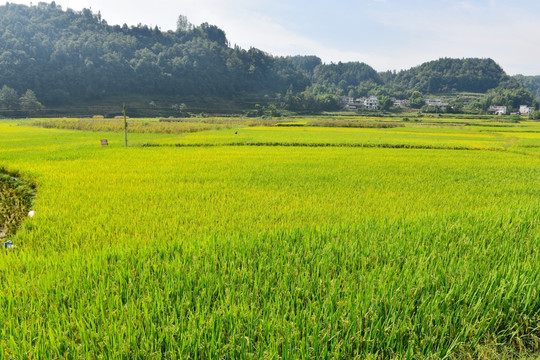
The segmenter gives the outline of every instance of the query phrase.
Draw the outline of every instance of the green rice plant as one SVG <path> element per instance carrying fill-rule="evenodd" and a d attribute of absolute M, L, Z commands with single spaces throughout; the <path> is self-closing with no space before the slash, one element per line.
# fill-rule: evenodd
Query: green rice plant
<path fill-rule="evenodd" d="M 540 352 L 540 218 L 540 160 L 537 155 L 513 152 L 519 141 L 505 149 L 506 134 L 477 132 L 466 127 L 365 129 L 249 127 L 187 134 L 130 134 L 134 145 L 149 141 L 160 144 L 213 144 L 209 146 L 122 147 L 122 133 L 78 131 L 15 126 L 13 122 L 0 120 L 0 164 L 30 176 L 39 185 L 34 218 L 26 220 L 12 238 L 17 248 L 0 253 L 0 358 L 136 358 L 153 359 L 217 358 L 238 359 L 271 358 L 451 359 L 534 355 Z M 411 148 L 360 147 L 378 138 L 380 144 L 411 144 Z M 258 141 L 262 145 L 273 142 L 299 146 L 243 146 Z M 525 131 L 518 139 L 537 141 L 535 133 Z M 437 148 L 445 145 L 475 149 L 466 151 Z M 111 146 L 99 146 L 99 137 L 110 138 Z M 304 146 L 311 144 L 350 144 L 359 146 Z"/>

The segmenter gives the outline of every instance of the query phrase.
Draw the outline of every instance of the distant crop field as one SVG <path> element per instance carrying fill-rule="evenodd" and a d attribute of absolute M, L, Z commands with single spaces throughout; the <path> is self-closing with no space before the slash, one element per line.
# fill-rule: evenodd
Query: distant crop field
<path fill-rule="evenodd" d="M 71 125 L 82 121 L 65 119 L 41 121 L 0 121 L 0 167 L 23 174 L 36 185 L 35 216 L 24 221 L 17 233 L 8 237 L 17 247 L 0 252 L 0 358 L 9 358 L 274 359 L 395 359 L 528 358 L 540 353 L 540 123 L 503 124 L 487 120 L 417 122 L 383 119 L 401 125 L 389 127 L 356 127 L 327 124 L 327 117 L 285 120 L 300 126 L 277 126 L 277 122 L 246 123 L 244 119 L 200 132 L 169 131 L 131 132 L 127 149 L 121 129 L 93 125 L 83 129 Z M 333 119 L 374 123 L 378 119 Z M 135 122 L 160 123 L 155 119 L 131 119 Z M 109 146 L 100 146 L 100 140 L 107 139 Z M 165 126 L 187 126 L 184 122 Z"/>

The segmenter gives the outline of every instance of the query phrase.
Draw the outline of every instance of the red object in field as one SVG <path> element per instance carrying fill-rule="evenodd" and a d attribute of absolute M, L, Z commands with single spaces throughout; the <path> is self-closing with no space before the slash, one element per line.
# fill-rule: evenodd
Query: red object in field
<path fill-rule="evenodd" d="M 104 146 L 109 145 L 108 142 L 108 140 L 106 139 L 101 139 L 101 145 Z"/>

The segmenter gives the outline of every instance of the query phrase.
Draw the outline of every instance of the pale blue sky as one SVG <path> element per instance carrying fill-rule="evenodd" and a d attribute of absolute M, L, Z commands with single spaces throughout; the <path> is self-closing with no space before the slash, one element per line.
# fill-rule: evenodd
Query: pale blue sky
<path fill-rule="evenodd" d="M 140 23 L 159 27 L 163 30 L 174 29 L 178 15 L 185 15 L 195 25 L 205 22 L 216 25 L 225 31 L 230 42 L 247 49 L 252 46 L 275 55 L 318 55 L 325 62 L 364 61 L 379 71 L 404 69 L 442 57 L 491 57 L 510 74 L 540 75 L 540 0 L 503 1 L 499 0 L 344 0 L 340 1 L 316 0 L 116 0 L 56 0 L 61 7 L 79 10 L 85 7 L 100 12 L 109 24 L 123 24 L 134 25 Z M 28 5 L 31 1 L 9 1 Z"/>

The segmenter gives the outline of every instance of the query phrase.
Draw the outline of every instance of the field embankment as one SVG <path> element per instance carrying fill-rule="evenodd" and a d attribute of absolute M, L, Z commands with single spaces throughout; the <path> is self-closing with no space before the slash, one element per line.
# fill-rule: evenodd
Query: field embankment
<path fill-rule="evenodd" d="M 213 130 L 229 129 L 240 126 L 257 126 L 270 125 L 276 122 L 271 120 L 240 118 L 196 118 L 176 119 L 172 118 L 162 119 L 149 119 L 128 119 L 128 131 L 132 133 L 151 133 L 178 134 L 199 132 Z M 71 130 L 91 131 L 102 132 L 115 132 L 124 131 L 124 119 L 67 119 L 36 119 L 27 124 L 38 127 Z"/>

